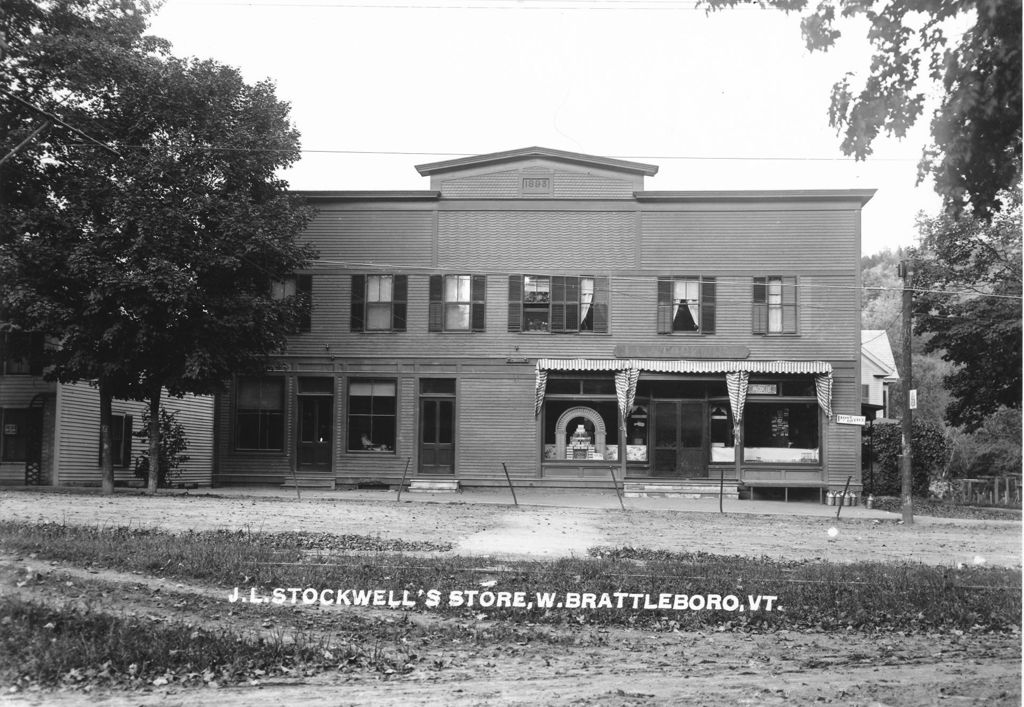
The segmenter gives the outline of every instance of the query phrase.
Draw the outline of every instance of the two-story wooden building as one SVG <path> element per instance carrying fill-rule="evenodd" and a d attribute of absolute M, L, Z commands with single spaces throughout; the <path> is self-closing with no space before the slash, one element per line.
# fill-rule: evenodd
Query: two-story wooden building
<path fill-rule="evenodd" d="M 516 485 L 611 488 L 610 469 L 636 491 L 707 489 L 724 477 L 728 487 L 826 488 L 860 484 L 860 427 L 838 424 L 834 415 L 860 413 L 860 213 L 872 190 L 649 192 L 644 181 L 658 172 L 652 165 L 540 148 L 528 148 L 417 166 L 431 187 L 424 191 L 303 192 L 319 212 L 304 236 L 319 248 L 319 260 L 287 285 L 308 292 L 313 303 L 307 330 L 294 337 L 266 376 L 235 379 L 231 392 L 217 399 L 217 484 L 298 483 L 328 487 L 399 482 L 407 470 L 409 479 L 450 479 L 464 486 L 506 485 L 503 463 Z"/>

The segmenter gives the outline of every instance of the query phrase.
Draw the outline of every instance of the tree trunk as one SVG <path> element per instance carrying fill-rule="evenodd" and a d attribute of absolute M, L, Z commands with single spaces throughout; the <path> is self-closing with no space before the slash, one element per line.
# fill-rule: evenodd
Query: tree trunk
<path fill-rule="evenodd" d="M 112 458 L 112 396 L 109 385 L 101 378 L 99 382 L 100 406 L 100 453 L 102 494 L 111 496 L 114 492 L 114 476 Z"/>
<path fill-rule="evenodd" d="M 158 486 L 160 467 L 159 451 L 160 447 L 160 417 L 161 389 L 158 385 L 150 394 L 149 403 L 150 424 L 149 435 L 149 467 L 148 486 L 147 490 L 149 494 L 155 494 Z"/>

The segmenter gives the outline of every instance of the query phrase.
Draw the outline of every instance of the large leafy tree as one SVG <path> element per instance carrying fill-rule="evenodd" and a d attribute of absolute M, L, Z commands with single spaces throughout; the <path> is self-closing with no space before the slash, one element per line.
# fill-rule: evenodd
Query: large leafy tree
<path fill-rule="evenodd" d="M 957 364 L 957 368 L 944 379 L 952 399 L 945 412 L 948 423 L 972 431 L 982 426 L 987 418 L 1002 408 L 1019 409 L 1021 405 L 1022 375 L 1022 333 L 1021 310 L 1022 278 L 1022 239 L 1021 196 L 1019 187 L 1002 195 L 1007 207 L 988 222 L 965 213 L 954 215 L 946 214 L 919 221 L 920 239 L 919 250 L 915 258 L 915 331 L 926 336 L 926 351 L 939 352 L 946 361 Z"/>
<path fill-rule="evenodd" d="M 299 297 L 272 297 L 272 286 L 306 265 L 314 254 L 295 240 L 310 215 L 275 174 L 299 157 L 298 136 L 270 83 L 246 84 L 236 70 L 213 62 L 176 59 L 163 41 L 144 36 L 147 4 L 74 1 L 50 4 L 12 3 L 1 20 L 9 48 L 0 65 L 4 78 L 0 107 L 6 129 L 5 154 L 46 120 L 55 126 L 35 137 L 4 165 L 0 222 L 0 303 L 10 324 L 56 337 L 61 345 L 49 354 L 48 376 L 63 381 L 95 380 L 100 390 L 104 490 L 113 491 L 108 439 L 112 398 L 150 401 L 150 460 L 158 460 L 160 395 L 163 388 L 173 395 L 215 392 L 233 372 L 257 369 L 270 354 L 281 349 L 301 312 Z M 150 486 L 154 489 L 159 469 L 150 469 Z"/>
<path fill-rule="evenodd" d="M 842 18 L 865 17 L 873 53 L 867 76 L 857 80 L 851 72 L 834 83 L 829 111 L 830 124 L 842 134 L 841 150 L 861 160 L 871 155 L 873 142 L 880 134 L 901 137 L 924 115 L 929 88 L 939 88 L 942 96 L 931 117 L 932 144 L 925 147 L 919 166 L 919 179 L 930 174 L 949 212 L 956 213 L 969 204 L 975 217 L 986 218 L 1001 207 L 1000 192 L 1012 186 L 1020 172 L 1022 144 L 1021 39 L 1022 0 L 823 0 L 811 6 L 806 0 L 758 0 L 757 4 L 785 11 L 806 12 L 800 25 L 809 50 L 830 50 L 841 36 Z M 707 8 L 716 9 L 752 4 L 752 0 L 703 0 Z"/>

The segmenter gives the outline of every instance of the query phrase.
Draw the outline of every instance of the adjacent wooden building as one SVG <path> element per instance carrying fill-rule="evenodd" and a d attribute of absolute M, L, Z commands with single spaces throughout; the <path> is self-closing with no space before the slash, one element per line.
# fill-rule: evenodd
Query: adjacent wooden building
<path fill-rule="evenodd" d="M 541 148 L 528 148 L 417 166 L 430 185 L 423 191 L 303 192 L 319 212 L 304 236 L 319 249 L 319 260 L 284 286 L 310 294 L 311 318 L 263 377 L 236 378 L 229 393 L 217 398 L 216 484 L 288 484 L 330 487 L 400 483 L 401 479 L 449 480 L 463 486 L 506 485 L 505 467 L 518 486 L 611 488 L 611 473 L 636 493 L 716 491 L 722 477 L 731 495 L 746 489 L 809 489 L 814 496 L 829 488 L 860 486 L 860 428 L 837 420 L 860 413 L 860 223 L 871 190 L 651 192 L 644 185 L 657 166 Z"/>
<path fill-rule="evenodd" d="M 14 332 L 0 334 L 0 485 L 101 486 L 100 451 L 100 418 L 98 389 L 86 383 L 67 384 L 47 381 L 42 378 L 42 337 Z M 213 470 L 213 423 L 214 401 L 210 396 L 187 396 L 180 399 L 165 397 L 162 404 L 183 427 L 189 443 L 187 461 L 171 481 L 176 484 L 211 486 Z M 146 403 L 117 400 L 113 403 L 112 448 L 116 484 L 126 486 L 144 483 L 135 474 L 135 463 L 142 449 L 138 436 Z"/>

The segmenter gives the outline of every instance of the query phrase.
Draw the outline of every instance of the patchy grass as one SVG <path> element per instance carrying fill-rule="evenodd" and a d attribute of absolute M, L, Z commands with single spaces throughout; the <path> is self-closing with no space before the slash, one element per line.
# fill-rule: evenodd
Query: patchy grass
<path fill-rule="evenodd" d="M 112 685 L 132 687 L 173 684 L 194 686 L 239 683 L 276 677 L 301 675 L 332 668 L 349 669 L 371 666 L 382 672 L 405 672 L 411 669 L 403 656 L 354 644 L 340 644 L 325 637 L 300 633 L 269 638 L 223 631 L 216 632 L 182 624 L 158 622 L 150 619 L 114 616 L 97 611 L 73 607 L 53 608 L 12 598 L 0 599 L 0 680 L 17 688 L 33 685 L 47 686 Z"/>
<path fill-rule="evenodd" d="M 645 551 L 626 548 L 597 548 L 590 557 L 543 561 L 496 562 L 483 558 L 449 557 L 410 557 L 399 553 L 359 555 L 308 549 L 297 536 L 216 531 L 175 534 L 153 529 L 97 528 L 53 524 L 0 523 L 0 547 L 4 552 L 204 582 L 225 587 L 225 608 L 230 590 L 237 586 L 243 598 L 253 589 L 269 602 L 276 587 L 284 593 L 283 605 L 302 604 L 302 590 L 350 590 L 349 599 L 356 604 L 408 609 L 514 623 L 632 625 L 668 629 L 699 629 L 709 627 L 744 630 L 807 629 L 827 630 L 972 631 L 1015 632 L 1021 625 L 1021 576 L 1019 571 L 984 567 L 938 568 L 912 563 L 873 563 L 783 562 L 766 559 Z M 664 596 L 687 595 L 687 600 L 700 596 L 705 606 L 697 610 L 663 607 Z M 501 606 L 499 592 L 511 596 L 522 591 L 524 606 Z M 709 595 L 737 597 L 737 606 L 716 608 Z M 777 596 L 770 611 L 765 600 L 755 608 L 756 597 Z M 541 606 L 541 595 L 554 595 L 550 608 Z M 405 598 L 412 606 L 401 607 L 396 600 Z M 428 605 L 432 590 L 439 601 Z M 323 535 L 320 545 L 334 547 Z"/>
<path fill-rule="evenodd" d="M 989 520 L 1015 520 L 1020 521 L 1022 517 L 1021 508 L 969 505 L 946 500 L 930 499 L 915 497 L 913 501 L 913 509 L 914 515 L 947 518 L 955 518 Z M 874 497 L 874 508 L 895 513 L 902 513 L 902 499 L 898 497 Z"/>

